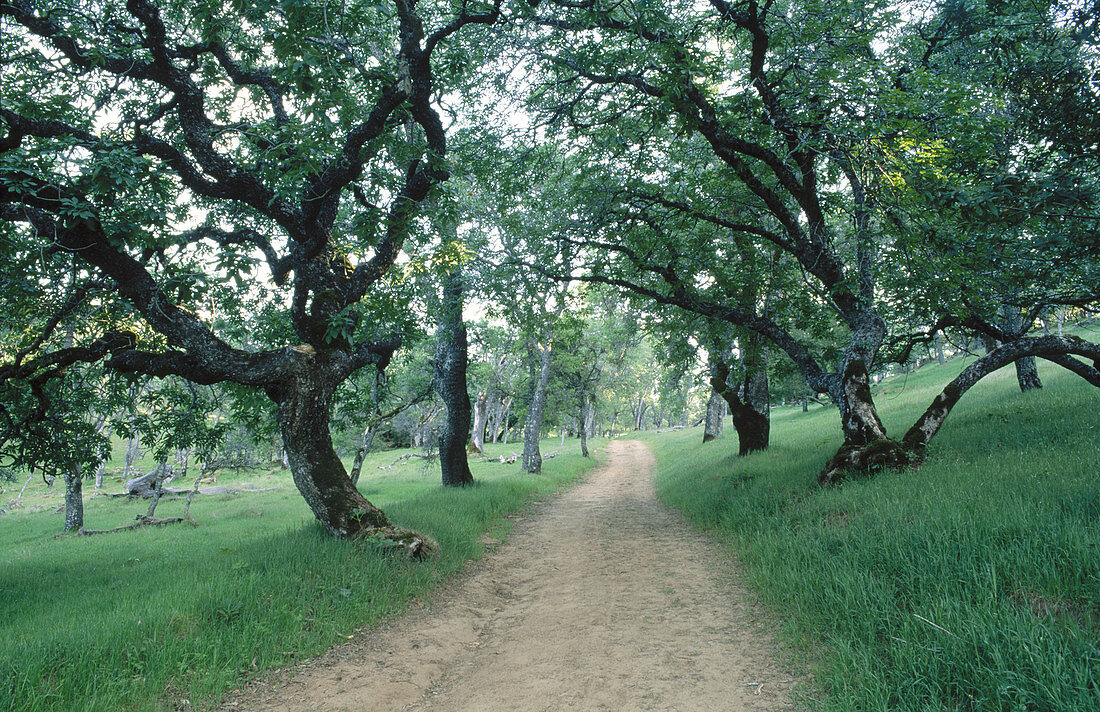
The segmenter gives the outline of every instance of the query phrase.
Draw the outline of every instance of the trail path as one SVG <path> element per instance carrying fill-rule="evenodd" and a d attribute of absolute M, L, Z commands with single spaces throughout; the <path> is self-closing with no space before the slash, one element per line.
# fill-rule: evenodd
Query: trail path
<path fill-rule="evenodd" d="M 425 607 L 331 652 L 275 686 L 257 685 L 225 708 L 262 711 L 391 712 L 695 711 L 790 710 L 791 676 L 775 662 L 775 648 L 721 547 L 691 529 L 677 514 L 655 500 L 652 456 L 642 443 L 614 440 L 607 448 L 607 463 L 582 483 L 538 506 L 533 513 L 520 519 L 506 541 Z"/>

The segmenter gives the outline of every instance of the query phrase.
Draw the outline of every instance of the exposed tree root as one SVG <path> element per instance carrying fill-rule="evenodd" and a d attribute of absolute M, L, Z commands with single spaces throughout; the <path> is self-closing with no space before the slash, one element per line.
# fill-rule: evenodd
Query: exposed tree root
<path fill-rule="evenodd" d="M 885 469 L 904 468 L 917 464 L 916 457 L 900 443 L 892 439 L 881 438 L 859 446 L 852 444 L 845 444 L 824 467 L 818 478 L 820 485 L 833 485 L 856 476 L 869 475 Z"/>
<path fill-rule="evenodd" d="M 405 557 L 415 560 L 423 560 L 434 556 L 440 552 L 439 544 L 429 537 L 419 533 L 397 527 L 391 526 L 366 529 L 361 530 L 356 534 L 355 539 L 369 539 L 374 540 L 386 547 L 400 549 Z"/>

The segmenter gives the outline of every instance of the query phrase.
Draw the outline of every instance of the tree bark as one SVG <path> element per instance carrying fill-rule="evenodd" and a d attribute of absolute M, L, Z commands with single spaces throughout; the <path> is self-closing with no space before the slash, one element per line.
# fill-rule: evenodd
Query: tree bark
<path fill-rule="evenodd" d="M 132 496 L 150 497 L 155 495 L 158 482 L 166 481 L 171 479 L 171 470 L 167 466 L 165 462 L 159 462 L 155 468 L 147 473 L 138 477 L 132 478 L 125 483 L 125 489 L 128 494 Z"/>
<path fill-rule="evenodd" d="M 168 465 L 166 461 L 161 461 L 158 465 L 154 472 L 155 473 L 152 490 L 152 498 L 145 518 L 149 520 L 153 519 L 155 511 L 163 494 L 163 488 L 165 481 L 171 478 L 172 470 Z"/>
<path fill-rule="evenodd" d="M 434 552 L 438 546 L 427 537 L 393 526 L 383 512 L 362 496 L 351 481 L 334 449 L 330 432 L 330 404 L 339 379 L 330 375 L 323 356 L 319 354 L 309 356 L 299 365 L 290 379 L 272 392 L 278 403 L 277 416 L 285 452 L 295 485 L 322 526 L 335 537 L 350 539 L 371 537 L 400 544 L 409 557 L 419 558 Z"/>
<path fill-rule="evenodd" d="M 1029 356 L 1016 361 L 1015 366 L 1018 384 L 1022 392 L 1042 388 L 1042 384 L 1037 369 L 1035 358 Z"/>
<path fill-rule="evenodd" d="M 711 442 L 719 437 L 722 431 L 722 421 L 724 406 L 725 402 L 720 394 L 716 390 L 712 388 L 711 394 L 707 402 L 706 413 L 704 420 L 704 426 L 703 443 Z"/>
<path fill-rule="evenodd" d="M 648 404 L 645 399 L 645 393 L 642 393 L 634 407 L 634 430 L 644 430 L 644 417 L 645 413 L 648 408 Z"/>
<path fill-rule="evenodd" d="M 541 471 L 542 458 L 539 448 L 539 444 L 546 401 L 546 394 L 552 361 L 551 343 L 548 339 L 541 349 L 536 348 L 539 354 L 539 369 L 527 415 L 524 431 L 524 443 L 522 463 L 522 469 L 529 473 L 537 473 Z"/>
<path fill-rule="evenodd" d="M 78 531 L 84 528 L 84 511 L 82 495 L 82 479 L 79 472 L 67 472 L 64 477 L 65 481 L 65 512 L 64 531 Z"/>
<path fill-rule="evenodd" d="M 436 387 L 448 413 L 438 440 L 443 486 L 463 486 L 473 482 L 466 450 L 471 427 L 471 406 L 466 380 L 468 353 L 467 332 L 462 318 L 463 280 L 460 267 L 456 265 L 443 278 L 443 294 L 437 338 L 436 356 L 434 365 Z"/>

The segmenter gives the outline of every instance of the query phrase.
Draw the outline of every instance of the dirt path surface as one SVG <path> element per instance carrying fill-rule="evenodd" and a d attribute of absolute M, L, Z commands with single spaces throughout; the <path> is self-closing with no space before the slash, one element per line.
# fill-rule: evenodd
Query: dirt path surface
<path fill-rule="evenodd" d="M 791 710 L 792 677 L 775 662 L 775 647 L 720 547 L 691 529 L 680 517 L 655 500 L 652 456 L 642 443 L 613 440 L 606 452 L 607 463 L 582 483 L 536 507 L 533 513 L 520 519 L 507 540 L 422 608 L 327 654 L 279 685 L 257 685 L 224 709 L 269 711 L 392 712 L 692 711 Z"/>

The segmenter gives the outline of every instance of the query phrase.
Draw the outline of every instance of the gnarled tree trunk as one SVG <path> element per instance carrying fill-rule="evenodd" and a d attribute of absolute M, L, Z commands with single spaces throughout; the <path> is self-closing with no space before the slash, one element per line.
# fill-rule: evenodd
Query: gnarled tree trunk
<path fill-rule="evenodd" d="M 357 484 L 361 475 L 362 467 L 366 455 L 370 453 L 378 427 L 372 424 L 365 429 L 360 445 L 357 449 L 350 473 L 350 478 L 353 484 Z"/>
<path fill-rule="evenodd" d="M 721 359 L 716 359 L 711 378 L 711 386 L 727 403 L 738 435 L 739 443 L 739 455 L 746 455 L 752 452 L 766 450 L 770 440 L 770 409 L 767 403 L 768 392 L 766 369 L 761 373 L 751 373 L 747 376 L 745 392 L 746 398 L 763 399 L 763 405 L 757 399 L 757 408 L 743 401 L 729 381 L 729 365 Z M 749 388 L 748 383 L 750 379 L 754 381 L 753 386 Z"/>
<path fill-rule="evenodd" d="M 438 547 L 429 538 L 393 526 L 383 512 L 362 496 L 351 481 L 334 449 L 330 433 L 330 405 L 338 380 L 330 372 L 321 355 L 313 355 L 299 365 L 292 377 L 271 392 L 278 402 L 277 415 L 285 452 L 295 485 L 318 520 L 328 532 L 337 537 L 351 539 L 368 536 L 401 544 L 410 557 L 421 557 L 434 551 Z"/>
<path fill-rule="evenodd" d="M 1080 375 L 1094 385 L 1100 387 L 1100 345 L 1089 343 L 1075 337 L 1045 336 L 1033 338 L 1022 338 L 1002 345 L 968 366 L 960 375 L 945 387 L 921 417 L 907 432 L 902 441 L 905 447 L 912 452 L 915 461 L 919 461 L 923 456 L 925 448 L 942 426 L 951 410 L 965 392 L 985 376 L 1024 356 L 1042 356 Z M 1091 365 L 1074 358 L 1070 354 L 1081 355 L 1094 361 Z"/>
<path fill-rule="evenodd" d="M 578 428 L 580 441 L 581 455 L 586 458 L 590 456 L 587 445 L 588 437 L 588 431 L 587 422 L 589 415 L 587 399 L 586 395 L 582 393 L 580 397 L 580 414 L 578 420 Z"/>
<path fill-rule="evenodd" d="M 889 438 L 879 416 L 871 394 L 868 365 L 878 351 L 886 332 L 885 322 L 875 314 L 867 312 L 858 326 L 843 354 L 840 373 L 832 377 L 829 392 L 840 411 L 844 442 L 819 475 L 820 484 L 832 484 L 847 478 L 851 473 L 866 472 L 887 468 L 908 466 L 912 460 L 902 444 Z"/>

